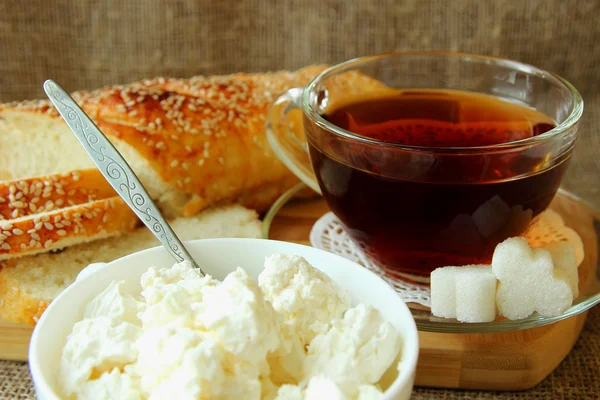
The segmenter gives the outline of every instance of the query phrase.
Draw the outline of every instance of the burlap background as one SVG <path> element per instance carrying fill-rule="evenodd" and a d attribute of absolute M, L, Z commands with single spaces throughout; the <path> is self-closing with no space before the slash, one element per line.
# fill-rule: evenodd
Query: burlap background
<path fill-rule="evenodd" d="M 390 51 L 439 49 L 479 53 L 507 57 L 531 63 L 563 75 L 580 89 L 587 103 L 577 153 L 564 186 L 600 206 L 600 134 L 600 97 L 597 93 L 600 86 L 600 0 L 391 0 L 385 1 L 277 0 L 188 0 L 71 0 L 0 0 L 0 101 L 42 97 L 41 83 L 50 76 L 71 90 L 87 89 L 158 75 L 182 76 L 296 68 L 306 64 L 320 62 L 333 63 L 356 56 Z M 414 397 L 418 399 L 441 398 L 509 398 L 558 399 L 563 398 L 600 399 L 600 311 L 594 311 L 575 349 L 555 373 L 534 390 L 523 393 L 491 394 L 451 391 L 417 390 Z M 0 399 L 32 398 L 31 384 L 25 364 L 0 362 Z"/>

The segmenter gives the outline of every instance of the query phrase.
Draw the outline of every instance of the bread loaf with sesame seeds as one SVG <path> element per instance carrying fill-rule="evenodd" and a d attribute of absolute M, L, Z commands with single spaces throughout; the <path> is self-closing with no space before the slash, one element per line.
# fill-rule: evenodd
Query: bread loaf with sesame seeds
<path fill-rule="evenodd" d="M 294 72 L 281 72 L 204 77 L 200 76 L 189 79 L 156 78 L 127 85 L 109 87 L 90 92 L 77 92 L 72 95 L 128 161 L 150 194 L 168 216 L 190 216 L 210 206 L 228 203 L 238 203 L 260 211 L 266 210 L 275 199 L 297 182 L 295 176 L 281 163 L 268 144 L 264 130 L 266 111 L 278 95 L 290 88 L 303 86 L 323 70 L 325 66 L 310 66 Z M 42 100 L 0 105 L 0 179 L 20 179 L 89 169 L 95 167 L 75 137 L 49 102 Z"/>
<path fill-rule="evenodd" d="M 48 305 L 58 294 L 74 281 L 81 270 L 91 263 L 108 262 L 140 250 L 160 245 L 149 230 L 144 227 L 116 237 L 70 246 L 57 253 L 47 253 L 13 259 L 0 263 L 0 318 L 19 323 L 34 325 Z M 258 238 L 261 234 L 261 225 L 257 213 L 237 205 L 231 205 L 206 210 L 193 217 L 182 217 L 171 221 L 171 225 L 178 236 L 185 240 L 224 237 L 239 237 Z"/>

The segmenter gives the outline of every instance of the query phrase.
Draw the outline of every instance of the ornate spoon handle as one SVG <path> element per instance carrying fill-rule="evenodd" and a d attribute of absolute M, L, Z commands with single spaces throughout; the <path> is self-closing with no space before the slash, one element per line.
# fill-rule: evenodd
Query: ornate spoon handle
<path fill-rule="evenodd" d="M 124 201 L 151 231 L 178 262 L 186 260 L 202 271 L 173 231 L 129 165 L 118 151 L 87 115 L 64 89 L 54 81 L 46 80 L 43 86 L 48 97 L 55 106 L 69 127 L 73 132 L 101 173 Z"/>

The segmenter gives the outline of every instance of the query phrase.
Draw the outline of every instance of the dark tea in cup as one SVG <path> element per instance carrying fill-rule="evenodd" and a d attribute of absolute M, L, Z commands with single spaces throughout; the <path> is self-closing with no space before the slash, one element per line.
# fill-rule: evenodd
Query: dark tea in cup
<path fill-rule="evenodd" d="M 523 232 L 531 218 L 548 207 L 557 190 L 568 163 L 566 159 L 555 166 L 539 171 L 544 159 L 526 160 L 519 156 L 486 159 L 485 154 L 468 160 L 432 155 L 432 167 L 409 179 L 386 176 L 378 159 L 363 159 L 359 148 L 345 147 L 352 164 L 346 163 L 323 152 L 309 142 L 310 157 L 323 194 L 333 212 L 338 216 L 354 239 L 381 265 L 393 269 L 400 265 L 403 272 L 422 276 L 441 266 L 489 263 L 496 244 L 505 239 Z M 537 111 L 486 95 L 457 91 L 423 91 L 405 90 L 392 97 L 387 93 L 380 98 L 361 99 L 329 112 L 322 117 L 333 124 L 352 133 L 386 143 L 441 148 L 490 146 L 521 140 L 545 133 L 554 127 L 554 121 Z M 529 163 L 530 174 L 522 177 L 523 163 Z"/>
<path fill-rule="evenodd" d="M 424 281 L 436 267 L 489 263 L 496 245 L 506 238 L 522 234 L 532 219 L 549 205 L 557 191 L 568 164 L 577 134 L 577 125 L 583 109 L 583 103 L 576 89 L 561 78 L 531 66 L 511 61 L 487 57 L 449 53 L 397 53 L 351 60 L 323 72 L 303 90 L 291 89 L 274 104 L 268 116 L 267 131 L 270 144 L 282 161 L 308 185 L 323 196 L 350 235 L 388 275 Z M 302 110 L 306 147 L 301 143 L 288 115 L 294 106 Z"/>

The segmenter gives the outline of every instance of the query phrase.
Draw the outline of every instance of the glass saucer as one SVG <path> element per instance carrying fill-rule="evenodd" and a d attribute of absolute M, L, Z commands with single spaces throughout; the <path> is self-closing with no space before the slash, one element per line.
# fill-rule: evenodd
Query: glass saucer
<path fill-rule="evenodd" d="M 418 304 L 408 303 L 419 330 L 424 331 L 446 333 L 479 333 L 500 332 L 533 328 L 561 321 L 586 311 L 600 302 L 600 264 L 598 256 L 600 245 L 600 211 L 581 199 L 561 189 L 549 207 L 561 215 L 566 225 L 575 230 L 584 242 L 585 258 L 579 268 L 580 294 L 571 307 L 562 315 L 555 317 L 543 317 L 536 314 L 522 320 L 510 320 L 500 317 L 490 323 L 464 323 L 451 319 L 440 318 L 433 316 L 428 308 Z M 310 194 L 305 185 L 298 184 L 279 198 L 264 217 L 263 237 L 270 239 L 287 241 L 310 245 L 309 235 L 313 225 L 321 216 L 330 211 L 322 197 L 306 197 L 301 194 Z"/>

